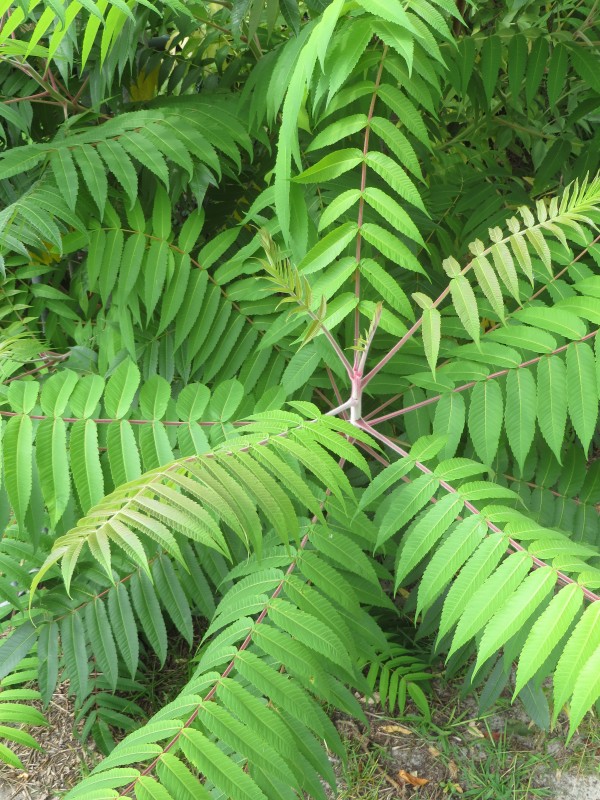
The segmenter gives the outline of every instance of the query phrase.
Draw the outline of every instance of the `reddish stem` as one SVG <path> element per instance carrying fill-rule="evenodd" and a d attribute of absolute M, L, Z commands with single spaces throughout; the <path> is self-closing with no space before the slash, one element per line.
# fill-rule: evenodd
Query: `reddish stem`
<path fill-rule="evenodd" d="M 31 101 L 50 96 L 49 95 L 49 92 L 45 90 L 38 93 L 32 95 L 21 97 L 17 97 L 6 99 L 2 99 L 2 104 L 7 105 L 13 103 L 17 103 L 25 101 Z"/>

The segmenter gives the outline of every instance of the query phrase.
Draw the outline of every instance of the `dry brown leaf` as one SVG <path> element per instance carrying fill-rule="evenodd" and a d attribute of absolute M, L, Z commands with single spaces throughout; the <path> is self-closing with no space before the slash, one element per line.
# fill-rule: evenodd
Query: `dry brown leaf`
<path fill-rule="evenodd" d="M 475 720 L 470 720 L 467 727 L 469 732 L 474 736 L 478 738 L 485 738 L 484 734 L 477 726 Z"/>
<path fill-rule="evenodd" d="M 400 770 L 398 773 L 398 777 L 404 782 L 417 787 L 423 786 L 429 783 L 429 779 L 421 778 L 408 772 L 404 770 Z"/>
<path fill-rule="evenodd" d="M 391 725 L 380 726 L 378 729 L 381 733 L 392 734 L 413 735 L 411 730 L 400 725 L 395 724 Z"/>
<path fill-rule="evenodd" d="M 428 749 L 429 754 L 434 758 L 436 758 L 440 755 L 440 751 L 438 749 L 433 746 L 429 746 Z"/>
<path fill-rule="evenodd" d="M 455 762 L 451 760 L 450 760 L 448 764 L 448 767 L 450 775 L 452 779 L 456 779 L 458 776 L 458 768 Z"/>

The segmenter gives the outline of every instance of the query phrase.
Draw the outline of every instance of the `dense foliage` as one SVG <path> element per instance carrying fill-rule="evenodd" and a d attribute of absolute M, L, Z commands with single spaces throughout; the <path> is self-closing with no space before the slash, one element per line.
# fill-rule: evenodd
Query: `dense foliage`
<path fill-rule="evenodd" d="M 20 0 L 0 4 L 0 178 L 2 487 L 0 493 L 0 608 L 5 640 L 0 649 L 0 722 L 43 723 L 31 700 L 48 703 L 58 682 L 68 680 L 79 718 L 107 757 L 68 798 L 263 798 L 325 797 L 322 781 L 335 782 L 322 742 L 343 758 L 343 745 L 322 704 L 362 717 L 355 693 L 378 687 L 382 700 L 402 710 L 408 697 L 426 714 L 428 672 L 421 653 L 406 651 L 396 634 L 408 614 L 451 671 L 468 667 L 467 681 L 490 705 L 509 684 L 540 726 L 566 710 L 573 731 L 600 695 L 600 561 L 598 415 L 600 388 L 600 235 L 598 12 L 591 0 L 544 4 L 519 0 L 455 6 L 452 0 L 243 0 L 183 3 L 178 0 Z M 188 642 L 192 667 L 188 684 L 148 721 L 139 702 L 153 659 L 164 664 L 175 635 Z M 36 746 L 29 733 L 2 724 L 0 737 Z M 19 765 L 9 747 L 1 744 L 0 757 Z M 542 683 L 553 675 L 552 709 Z"/>

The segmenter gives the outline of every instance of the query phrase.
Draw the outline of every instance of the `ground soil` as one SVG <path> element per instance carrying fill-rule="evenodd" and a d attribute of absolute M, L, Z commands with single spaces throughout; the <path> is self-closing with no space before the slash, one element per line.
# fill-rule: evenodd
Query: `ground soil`
<path fill-rule="evenodd" d="M 344 772 L 339 763 L 334 763 L 342 785 L 341 797 L 345 800 L 410 798 L 422 800 L 445 800 L 464 796 L 497 800 L 600 800 L 600 722 L 591 717 L 567 747 L 565 743 L 568 727 L 567 721 L 561 718 L 552 732 L 544 732 L 532 724 L 523 709 L 504 700 L 502 710 L 477 720 L 477 706 L 472 696 L 457 702 L 456 693 L 440 684 L 434 694 L 431 723 L 425 723 L 413 707 L 403 719 L 393 719 L 372 700 L 364 705 L 369 728 L 341 715 L 335 720 L 339 731 L 370 764 L 371 785 L 377 785 L 375 792 L 359 779 L 356 788 L 344 787 Z M 375 755 L 378 767 L 372 771 L 372 760 Z"/>
<path fill-rule="evenodd" d="M 56 800 L 79 781 L 86 772 L 95 762 L 97 757 L 92 747 L 82 744 L 77 735 L 72 702 L 67 693 L 67 686 L 63 685 L 58 687 L 48 708 L 42 711 L 50 724 L 47 728 L 28 729 L 41 746 L 41 750 L 32 750 L 22 747 L 12 746 L 25 767 L 24 771 L 13 768 L 5 764 L 0 764 L 0 800 Z"/>

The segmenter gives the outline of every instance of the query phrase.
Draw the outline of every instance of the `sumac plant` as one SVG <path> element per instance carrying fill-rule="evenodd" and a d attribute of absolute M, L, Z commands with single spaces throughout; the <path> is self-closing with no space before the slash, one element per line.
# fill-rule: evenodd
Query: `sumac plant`
<path fill-rule="evenodd" d="M 230 2 L 163 0 L 20 0 L 0 3 L 0 174 L 2 486 L 0 496 L 1 721 L 44 722 L 29 700 L 48 704 L 58 683 L 67 681 L 78 719 L 107 757 L 67 796 L 72 800 L 326 797 L 323 782 L 335 783 L 326 747 L 343 758 L 344 747 L 325 707 L 364 718 L 357 697 L 377 685 L 391 709 L 411 701 L 427 713 L 422 652 L 410 652 L 396 635 L 408 616 L 448 670 L 461 670 L 489 705 L 507 686 L 543 727 L 567 712 L 572 733 L 600 696 L 600 476 L 597 427 L 600 387 L 600 235 L 598 11 L 592 0 L 454 5 L 453 0 L 234 0 Z M 185 686 L 149 717 L 148 674 L 169 660 L 172 643 L 190 648 Z M 3 724 L 0 736 L 35 746 L 28 732 Z M 0 755 L 18 765 L 7 745 Z"/>

